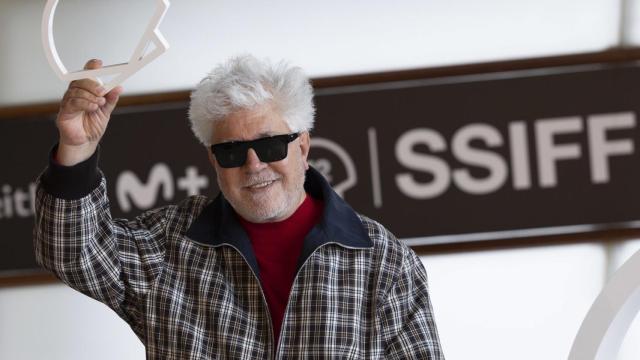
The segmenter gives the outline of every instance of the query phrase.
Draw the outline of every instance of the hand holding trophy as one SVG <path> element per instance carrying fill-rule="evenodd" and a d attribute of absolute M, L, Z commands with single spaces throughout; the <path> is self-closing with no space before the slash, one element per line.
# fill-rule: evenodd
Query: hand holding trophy
<path fill-rule="evenodd" d="M 116 105 L 123 88 L 118 86 L 108 92 L 101 84 L 91 79 L 82 79 L 71 82 L 62 100 L 59 112 L 56 119 L 56 123 L 59 133 L 59 144 L 56 158 L 59 163 L 66 166 L 71 166 L 87 159 L 92 155 L 105 132 L 110 116 Z M 90 60 L 85 66 L 85 70 L 96 70 L 101 68 L 102 64 L 100 60 Z"/>
<path fill-rule="evenodd" d="M 53 33 L 53 20 L 59 0 L 47 0 L 42 21 L 42 42 L 49 63 L 58 76 L 63 80 L 71 82 L 62 100 L 56 123 L 59 130 L 60 139 L 56 159 L 60 164 L 68 166 L 74 165 L 88 158 L 92 155 L 105 131 L 111 114 L 123 89 L 118 85 L 165 52 L 169 46 L 158 28 L 169 6 L 169 0 L 157 0 L 157 5 L 153 16 L 128 63 L 104 66 L 100 60 L 90 60 L 81 71 L 69 72 L 62 62 L 56 49 Z M 111 80 L 104 85 L 100 79 L 101 76 L 114 76 Z M 148 51 L 150 44 L 155 47 Z"/>

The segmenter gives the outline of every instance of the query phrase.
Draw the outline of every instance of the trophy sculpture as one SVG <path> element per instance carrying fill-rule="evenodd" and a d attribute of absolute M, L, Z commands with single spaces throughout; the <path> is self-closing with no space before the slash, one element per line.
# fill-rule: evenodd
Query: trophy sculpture
<path fill-rule="evenodd" d="M 42 40 L 44 49 L 49 63 L 57 75 L 64 81 L 72 81 L 87 78 L 100 82 L 108 92 L 165 52 L 170 46 L 159 30 L 159 26 L 169 6 L 169 0 L 158 0 L 156 8 L 152 18 L 148 25 L 133 54 L 127 63 L 111 65 L 98 69 L 69 72 L 64 65 L 61 60 L 56 49 L 53 34 L 53 22 L 56 8 L 58 4 L 59 0 L 48 0 L 45 7 L 42 22 Z M 103 84 L 99 77 L 103 76 L 114 76 L 108 83 Z M 152 44 L 156 46 L 152 51 L 147 52 L 148 48 Z"/>

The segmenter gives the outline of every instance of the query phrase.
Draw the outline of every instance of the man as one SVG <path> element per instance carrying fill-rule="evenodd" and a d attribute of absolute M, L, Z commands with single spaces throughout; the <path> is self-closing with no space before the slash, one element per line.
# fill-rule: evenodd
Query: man
<path fill-rule="evenodd" d="M 39 180 L 34 239 L 37 261 L 72 287 L 112 307 L 132 328 L 146 347 L 147 359 L 443 359 L 428 293 L 426 273 L 418 257 L 378 223 L 354 212 L 307 162 L 314 111 L 311 85 L 300 69 L 261 61 L 243 55 L 215 68 L 193 91 L 190 109 L 191 128 L 202 143 L 210 148 L 209 159 L 215 169 L 221 193 L 212 201 L 198 195 L 179 204 L 149 211 L 132 221 L 111 219 L 105 179 L 97 168 L 97 146 L 123 89 L 117 88 L 108 93 L 91 79 L 72 82 L 62 101 L 57 120 L 59 143 L 52 151 L 50 164 Z M 100 68 L 100 61 L 90 61 L 86 68 Z"/>

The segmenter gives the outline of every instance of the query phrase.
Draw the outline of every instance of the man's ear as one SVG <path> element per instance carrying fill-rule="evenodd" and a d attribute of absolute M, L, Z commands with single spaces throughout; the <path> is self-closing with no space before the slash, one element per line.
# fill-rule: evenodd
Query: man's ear
<path fill-rule="evenodd" d="M 307 161 L 310 148 L 310 135 L 308 131 L 305 131 L 301 133 L 300 137 L 300 141 L 301 157 L 305 167 L 305 170 L 308 170 L 309 166 L 308 161 Z"/>

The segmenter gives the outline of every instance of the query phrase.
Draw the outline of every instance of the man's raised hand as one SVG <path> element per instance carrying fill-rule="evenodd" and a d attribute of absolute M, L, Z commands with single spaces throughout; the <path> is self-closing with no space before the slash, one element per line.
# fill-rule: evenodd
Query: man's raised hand
<path fill-rule="evenodd" d="M 116 105 L 122 90 L 119 85 L 107 94 L 100 84 L 90 79 L 84 79 L 71 82 L 62 100 L 56 122 L 59 132 L 59 145 L 56 157 L 57 162 L 63 165 L 72 166 L 89 158 L 95 151 L 99 141 L 105 133 L 110 116 Z M 102 67 L 102 61 L 93 59 L 86 63 L 85 69 L 97 69 Z"/>

